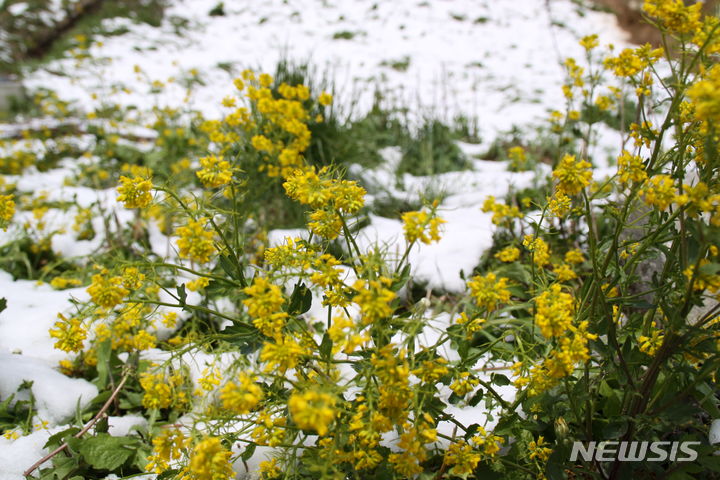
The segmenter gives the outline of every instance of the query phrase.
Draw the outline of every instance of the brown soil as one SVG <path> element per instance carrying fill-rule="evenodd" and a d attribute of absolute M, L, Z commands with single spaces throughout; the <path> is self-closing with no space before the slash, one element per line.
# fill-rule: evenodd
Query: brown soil
<path fill-rule="evenodd" d="M 656 29 L 645 22 L 641 9 L 643 2 L 642 0 L 592 0 L 597 4 L 607 8 L 616 14 L 620 26 L 629 33 L 632 43 L 641 44 L 649 43 L 657 47 L 661 43 L 660 34 Z M 720 0 L 705 0 L 703 10 L 707 13 L 713 12 L 720 1 Z M 686 0 L 686 3 L 695 3 L 694 0 Z"/>

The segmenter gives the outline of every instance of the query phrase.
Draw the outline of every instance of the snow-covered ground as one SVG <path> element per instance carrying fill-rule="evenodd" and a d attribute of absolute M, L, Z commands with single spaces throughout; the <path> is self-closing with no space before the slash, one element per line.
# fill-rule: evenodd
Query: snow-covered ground
<path fill-rule="evenodd" d="M 233 92 L 229 64 L 236 73 L 246 68 L 272 72 L 280 58 L 310 62 L 334 84 L 338 107 L 357 116 L 370 108 L 376 88 L 380 88 L 387 99 L 409 107 L 415 119 L 431 113 L 449 120 L 459 114 L 478 119 L 483 145 L 460 145 L 469 156 L 484 150 L 498 134 L 515 125 L 530 126 L 564 103 L 560 87 L 565 75 L 560 62 L 564 57 L 583 55 L 577 39 L 590 33 L 598 33 L 602 42 L 623 46 L 626 37 L 609 14 L 587 11 L 582 14 L 571 0 L 430 0 L 271 0 L 260 2 L 224 1 L 226 16 L 208 16 L 216 0 L 172 0 L 161 28 L 133 24 L 126 20 L 109 20 L 115 26 L 125 25 L 130 33 L 105 39 L 89 51 L 95 59 L 109 59 L 84 70 L 73 68 L 74 60 L 59 60 L 27 76 L 27 87 L 51 87 L 65 99 L 73 99 L 89 110 L 107 101 L 147 108 L 157 105 L 181 106 L 186 90 L 168 78 L 180 79 L 195 68 L 204 84 L 195 87 L 190 106 L 210 116 L 220 116 L 220 99 Z M 70 420 L 77 405 L 88 401 L 98 392 L 91 383 L 62 376 L 54 367 L 64 355 L 53 348 L 48 332 L 58 313 L 67 310 L 70 296 L 85 298 L 84 288 L 57 291 L 31 281 L 15 281 L 0 271 L 0 297 L 8 298 L 8 308 L 0 314 L 0 399 L 15 391 L 22 380 L 32 380 L 40 419 L 49 422 L 49 427 L 17 440 L 0 438 L 0 480 L 21 480 L 21 472 L 40 457 L 46 437 Z M 531 186 L 535 172 L 510 173 L 504 163 L 475 160 L 471 171 L 449 173 L 430 178 L 405 175 L 402 189 L 395 188 L 395 172 L 387 166 L 397 161 L 397 151 L 383 151 L 387 164 L 371 171 L 351 167 L 351 172 L 372 192 L 385 191 L 396 197 L 413 199 L 430 188 L 446 193 L 439 212 L 447 222 L 441 242 L 416 248 L 411 256 L 415 276 L 433 288 L 459 292 L 465 288 L 460 273 L 469 274 L 492 241 L 491 215 L 479 211 L 486 195 L 502 198 L 510 189 Z M 41 173 L 32 171 L 20 178 L 5 178 L 26 191 L 48 190 L 51 200 L 76 197 L 84 206 L 96 201 L 111 209 L 115 192 L 63 186 L 67 167 Z M 379 241 L 392 251 L 403 246 L 401 222 L 374 215 L 360 237 L 361 247 Z M 53 250 L 71 257 L 94 248 L 74 241 L 70 235 L 54 237 Z M 167 83 L 160 95 L 150 95 L 147 78 Z M 153 243 L 157 250 L 167 249 L 167 238 L 155 231 Z M 116 433 L 125 431 L 135 419 L 114 419 Z M 481 410 L 467 409 L 455 413 L 477 421 L 483 414 Z M 130 93 L 107 97 L 111 87 L 128 87 Z M 604 144 L 614 145 L 618 138 L 607 133 Z M 189 20 L 178 32 L 178 18 Z M 61 223 L 73 217 L 67 215 L 54 220 Z M 135 74 L 136 64 L 148 77 Z M 270 236 L 281 241 L 285 231 Z"/>

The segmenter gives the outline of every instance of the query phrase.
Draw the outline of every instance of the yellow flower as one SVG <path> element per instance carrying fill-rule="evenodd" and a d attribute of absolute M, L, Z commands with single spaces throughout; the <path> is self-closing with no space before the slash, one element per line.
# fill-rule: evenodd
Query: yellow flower
<path fill-rule="evenodd" d="M 595 48 L 599 45 L 598 37 L 597 33 L 592 35 L 589 35 L 582 38 L 579 43 L 582 47 L 589 51 Z"/>
<path fill-rule="evenodd" d="M 175 428 L 162 429 L 162 432 L 152 440 L 153 448 L 153 454 L 147 458 L 149 462 L 145 468 L 146 471 L 159 474 L 164 472 L 170 468 L 169 462 L 172 460 L 180 460 L 183 450 L 187 448 L 189 440 L 185 436 L 179 429 Z"/>
<path fill-rule="evenodd" d="M 230 459 L 232 452 L 226 449 L 221 443 L 220 439 L 216 437 L 206 437 L 196 445 L 190 455 L 189 464 L 183 471 L 182 479 L 193 480 L 223 480 L 235 478 L 235 474 Z"/>
<path fill-rule="evenodd" d="M 664 340 L 664 334 L 659 330 L 654 330 L 650 337 L 645 336 L 641 336 L 638 338 L 639 346 L 640 351 L 650 356 L 654 356 L 655 354 L 662 344 Z"/>
<path fill-rule="evenodd" d="M 366 325 L 390 316 L 394 310 L 391 304 L 395 297 L 395 293 L 387 288 L 391 283 L 390 279 L 383 277 L 379 277 L 379 279 L 370 281 L 359 280 L 352 286 L 358 293 L 353 297 L 352 301 L 358 305 L 362 313 L 362 323 Z"/>
<path fill-rule="evenodd" d="M 330 105 L 333 101 L 333 96 L 327 92 L 323 92 L 319 95 L 318 99 L 318 103 L 324 106 L 326 106 Z"/>
<path fill-rule="evenodd" d="M 520 250 L 515 247 L 510 246 L 504 248 L 500 251 L 495 254 L 495 258 L 503 262 L 507 263 L 516 261 L 520 255 Z"/>
<path fill-rule="evenodd" d="M 647 177 L 647 175 L 642 158 L 636 155 L 632 155 L 624 149 L 621 155 L 617 158 L 618 164 L 618 175 L 622 184 L 626 184 L 632 181 L 638 183 L 643 182 Z"/>
<path fill-rule="evenodd" d="M 263 397 L 263 392 L 261 387 L 255 383 L 255 379 L 243 371 L 238 377 L 239 383 L 229 382 L 223 387 L 220 394 L 220 398 L 223 408 L 235 414 L 240 415 L 246 414 L 254 410 Z"/>
<path fill-rule="evenodd" d="M 333 240 L 339 236 L 342 229 L 342 222 L 339 216 L 335 212 L 322 209 L 314 211 L 310 215 L 310 222 L 307 224 L 309 229 L 313 233 L 329 240 Z"/>
<path fill-rule="evenodd" d="M 403 228 L 405 236 L 408 242 L 412 243 L 418 240 L 426 244 L 430 244 L 431 242 L 440 240 L 439 228 L 441 224 L 446 223 L 443 219 L 425 211 L 415 211 L 413 212 L 406 212 L 402 214 Z"/>
<path fill-rule="evenodd" d="M 548 207 L 549 211 L 555 216 L 559 218 L 563 217 L 570 211 L 572 202 L 570 198 L 563 193 L 558 192 L 549 200 Z"/>
<path fill-rule="evenodd" d="M 496 310 L 500 304 L 509 302 L 510 296 L 510 292 L 507 288 L 507 278 L 503 278 L 497 279 L 496 275 L 491 272 L 484 276 L 475 276 L 467 283 L 471 291 L 471 296 L 475 299 L 476 303 L 480 308 L 484 308 L 489 312 Z"/>
<path fill-rule="evenodd" d="M 566 154 L 561 160 L 553 172 L 553 176 L 558 180 L 557 191 L 562 194 L 571 195 L 575 195 L 581 192 L 584 187 L 588 186 L 592 177 L 591 164 L 584 160 L 576 161 L 575 156 Z"/>
<path fill-rule="evenodd" d="M 555 264 L 553 267 L 553 271 L 556 275 L 559 282 L 563 282 L 575 279 L 577 278 L 577 275 L 568 264 L 563 263 L 561 264 Z"/>
<path fill-rule="evenodd" d="M 472 446 L 468 444 L 464 439 L 449 445 L 444 457 L 444 463 L 450 466 L 449 474 L 455 476 L 466 476 L 472 474 L 482 457 L 479 453 L 474 452 Z"/>
<path fill-rule="evenodd" d="M 575 301 L 571 295 L 561 291 L 561 285 L 555 284 L 535 299 L 536 308 L 535 321 L 542 333 L 547 338 L 558 337 L 565 333 L 569 328 L 572 323 L 575 307 Z"/>
<path fill-rule="evenodd" d="M 457 396 L 462 397 L 469 393 L 479 384 L 479 380 L 471 377 L 469 372 L 459 372 L 456 379 L 450 386 L 451 389 Z"/>
<path fill-rule="evenodd" d="M 232 170 L 229 162 L 224 160 L 222 156 L 218 157 L 213 155 L 200 158 L 200 163 L 203 168 L 196 173 L 197 176 L 201 181 L 205 187 L 216 188 L 228 184 L 232 179 Z"/>
<path fill-rule="evenodd" d="M 533 261 L 537 266 L 542 267 L 548 264 L 550 260 L 550 250 L 548 245 L 542 238 L 538 237 L 536 238 L 531 235 L 526 235 L 523 240 L 523 244 L 529 251 L 533 252 Z"/>
<path fill-rule="evenodd" d="M 249 298 L 243 300 L 243 304 L 248 308 L 248 313 L 251 317 L 256 318 L 263 317 L 278 312 L 281 308 L 285 301 L 280 287 L 271 283 L 265 277 L 256 276 L 251 285 L 242 290 Z"/>
<path fill-rule="evenodd" d="M 681 0 L 645 0 L 643 6 L 643 10 L 649 15 L 658 19 L 661 25 L 671 31 L 678 33 L 690 33 L 698 31 L 702 25 L 700 21 L 701 14 L 702 2 L 697 2 L 688 6 Z"/>
<path fill-rule="evenodd" d="M 542 462 L 546 462 L 553 450 L 550 448 L 546 447 L 547 443 L 545 441 L 543 436 L 539 436 L 537 441 L 531 441 L 528 446 L 529 456 L 530 459 L 536 459 Z"/>
<path fill-rule="evenodd" d="M 720 68 L 713 66 L 702 75 L 702 79 L 693 84 L 687 91 L 687 95 L 693 102 L 695 109 L 695 114 L 700 120 L 716 122 L 720 119 L 720 100 L 718 100 L 716 93 L 720 87 Z"/>
<path fill-rule="evenodd" d="M 10 221 L 13 217 L 15 213 L 15 204 L 13 200 L 13 195 L 0 195 L 0 226 L 3 230 L 7 230 L 7 226 Z"/>
<path fill-rule="evenodd" d="M 643 189 L 639 192 L 644 198 L 645 203 L 651 206 L 654 206 L 661 210 L 666 210 L 673 202 L 681 205 L 687 202 L 687 195 L 679 195 L 675 186 L 673 179 L 667 175 L 656 175 L 649 179 Z"/>
<path fill-rule="evenodd" d="M 213 231 L 206 231 L 203 227 L 206 221 L 205 217 L 198 220 L 189 220 L 187 225 L 177 229 L 177 234 L 180 238 L 176 241 L 179 248 L 179 254 L 181 258 L 186 258 L 199 263 L 206 263 L 210 260 L 210 256 L 215 253 L 215 248 L 213 242 L 214 235 Z"/>
<path fill-rule="evenodd" d="M 82 325 L 80 320 L 76 318 L 68 319 L 61 314 L 58 314 L 59 321 L 55 323 L 53 328 L 49 331 L 50 336 L 58 339 L 53 347 L 68 352 L 80 352 L 83 348 L 83 342 L 87 336 L 87 331 Z"/>
<path fill-rule="evenodd" d="M 210 279 L 206 277 L 199 277 L 194 280 L 187 282 L 186 287 L 191 291 L 199 291 L 203 289 L 209 285 Z"/>
<path fill-rule="evenodd" d="M 101 273 L 93 275 L 91 284 L 86 290 L 90 294 L 92 301 L 102 308 L 112 308 L 121 303 L 125 297 L 131 292 L 123 287 L 123 279 L 119 276 L 109 277 L 109 272 L 104 268 Z"/>
<path fill-rule="evenodd" d="M 267 363 L 265 371 L 270 372 L 276 369 L 279 374 L 283 374 L 289 369 L 295 368 L 299 361 L 301 356 L 305 354 L 305 349 L 302 347 L 290 337 L 278 338 L 275 343 L 266 342 L 263 347 L 260 354 L 260 360 Z"/>
<path fill-rule="evenodd" d="M 480 210 L 486 213 L 491 211 L 493 215 L 491 220 L 494 225 L 499 225 L 514 218 L 523 218 L 524 216 L 517 206 L 509 206 L 495 201 L 495 197 L 491 196 L 487 196 Z"/>
<path fill-rule="evenodd" d="M 577 249 L 573 249 L 566 252 L 565 257 L 565 262 L 573 264 L 577 264 L 584 263 L 585 259 L 581 250 Z"/>
<path fill-rule="evenodd" d="M 120 195 L 116 198 L 118 202 L 124 202 L 125 208 L 143 208 L 148 206 L 152 200 L 152 195 L 150 192 L 152 188 L 152 181 L 139 177 L 130 178 L 125 176 L 121 176 L 120 181 L 121 185 L 116 189 Z"/>
<path fill-rule="evenodd" d="M 288 407 L 293 420 L 300 429 L 316 431 L 318 435 L 323 436 L 327 433 L 330 425 L 333 421 L 336 415 L 335 405 L 336 401 L 335 397 L 327 393 L 309 390 L 302 393 L 294 392 L 290 397 L 288 401 Z"/>

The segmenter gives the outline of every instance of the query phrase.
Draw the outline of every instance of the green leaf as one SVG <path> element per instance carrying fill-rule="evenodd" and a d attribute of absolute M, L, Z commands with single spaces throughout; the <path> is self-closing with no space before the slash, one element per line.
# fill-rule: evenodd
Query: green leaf
<path fill-rule="evenodd" d="M 0 312 L 4 311 L 7 307 L 7 302 L 6 298 L 0 298 Z"/>
<path fill-rule="evenodd" d="M 295 285 L 294 289 L 291 295 L 288 310 L 289 315 L 299 315 L 305 313 L 310 309 L 312 302 L 312 292 L 302 283 Z"/>
<path fill-rule="evenodd" d="M 326 332 L 323 336 L 322 341 L 319 348 L 320 353 L 323 358 L 330 358 L 332 353 L 333 342 L 328 333 Z"/>
<path fill-rule="evenodd" d="M 247 461 L 251 458 L 254 453 L 256 449 L 256 444 L 252 443 L 247 446 L 247 447 L 243 452 L 241 455 L 241 459 L 246 462 Z"/>
<path fill-rule="evenodd" d="M 178 295 L 179 301 L 179 302 L 182 306 L 186 305 L 187 294 L 185 286 L 185 284 L 183 284 L 175 287 Z"/>
<path fill-rule="evenodd" d="M 505 386 L 510 384 L 511 383 L 510 379 L 505 375 L 496 373 L 491 375 L 491 379 L 492 383 L 498 386 Z"/>
<path fill-rule="evenodd" d="M 98 375 L 98 379 L 96 385 L 102 391 L 107 385 L 108 378 L 109 374 L 110 358 L 112 351 L 111 346 L 111 342 L 109 339 L 102 342 L 97 345 L 97 365 L 96 367 Z"/>
<path fill-rule="evenodd" d="M 88 438 L 83 441 L 79 451 L 85 461 L 94 468 L 112 471 L 124 464 L 133 454 L 138 441 L 127 437 L 114 437 L 107 434 L 100 434 L 96 436 Z"/>

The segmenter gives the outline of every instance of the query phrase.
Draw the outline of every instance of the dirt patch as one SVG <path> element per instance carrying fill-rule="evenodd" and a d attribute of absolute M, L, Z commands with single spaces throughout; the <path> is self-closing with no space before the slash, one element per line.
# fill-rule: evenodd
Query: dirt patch
<path fill-rule="evenodd" d="M 650 43 L 654 46 L 659 46 L 661 42 L 660 34 L 655 28 L 647 24 L 642 13 L 643 0 L 592 0 L 597 4 L 610 10 L 617 16 L 620 27 L 629 33 L 630 39 L 633 43 L 640 44 Z M 703 10 L 706 13 L 713 13 L 720 2 L 717 0 L 705 0 Z M 689 4 L 696 3 L 693 1 L 685 1 Z"/>

